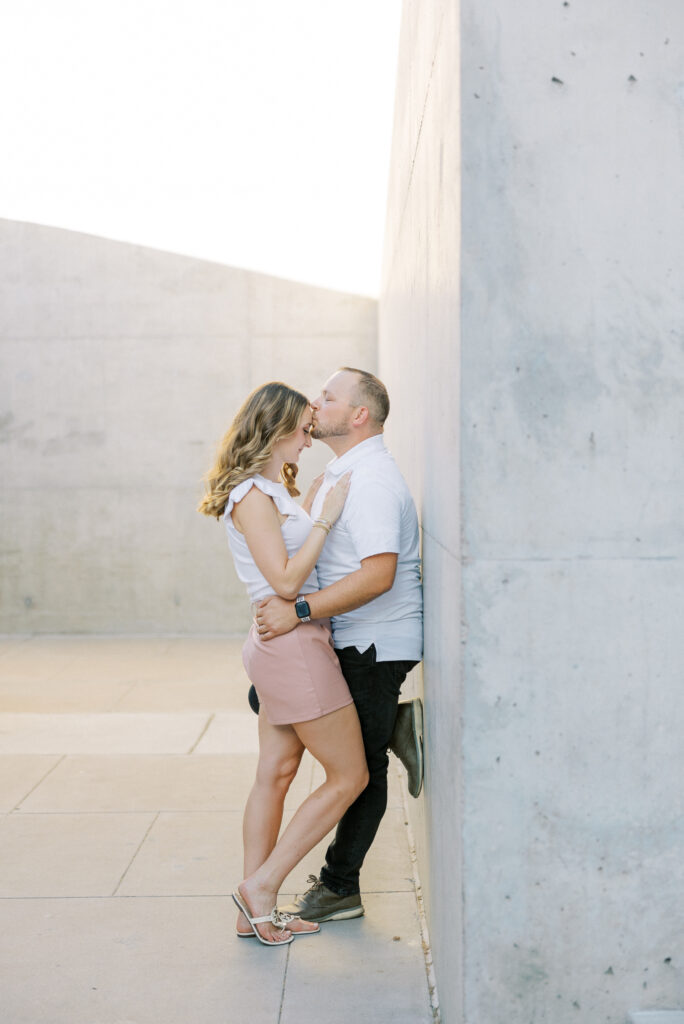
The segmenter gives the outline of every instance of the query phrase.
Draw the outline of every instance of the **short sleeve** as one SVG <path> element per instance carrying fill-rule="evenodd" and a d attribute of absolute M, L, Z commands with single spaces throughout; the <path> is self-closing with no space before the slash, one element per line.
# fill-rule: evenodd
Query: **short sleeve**
<path fill-rule="evenodd" d="M 281 515 L 289 516 L 297 514 L 298 506 L 287 492 L 283 484 L 277 483 L 260 476 L 255 476 L 243 481 L 232 489 L 225 509 L 224 516 L 229 517 L 235 505 L 239 503 L 254 486 L 272 498 Z"/>
<path fill-rule="evenodd" d="M 348 532 L 359 560 L 383 553 L 399 553 L 401 549 L 400 541 L 401 527 L 401 496 L 387 485 L 367 477 L 362 478 L 356 480 L 356 486 L 352 485 L 343 514 L 343 524 Z"/>
<path fill-rule="evenodd" d="M 224 517 L 228 519 L 235 505 L 239 503 L 251 489 L 254 483 L 254 479 L 250 478 L 242 482 L 231 490 L 229 498 L 224 511 Z"/>

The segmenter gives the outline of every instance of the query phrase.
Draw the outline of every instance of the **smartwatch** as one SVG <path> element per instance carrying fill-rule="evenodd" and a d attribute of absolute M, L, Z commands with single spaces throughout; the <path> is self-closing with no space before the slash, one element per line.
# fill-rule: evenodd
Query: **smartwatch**
<path fill-rule="evenodd" d="M 311 616 L 310 607 L 307 601 L 300 595 L 295 602 L 295 611 L 298 618 L 301 622 L 311 622 Z"/>

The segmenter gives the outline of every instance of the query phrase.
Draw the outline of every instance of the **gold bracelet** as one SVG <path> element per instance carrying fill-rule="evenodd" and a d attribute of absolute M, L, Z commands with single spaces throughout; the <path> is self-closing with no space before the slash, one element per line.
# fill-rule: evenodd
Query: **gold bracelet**
<path fill-rule="evenodd" d="M 317 518 L 313 524 L 314 527 L 318 526 L 325 529 L 327 535 L 329 533 L 332 527 L 332 523 L 327 520 L 323 518 Z"/>

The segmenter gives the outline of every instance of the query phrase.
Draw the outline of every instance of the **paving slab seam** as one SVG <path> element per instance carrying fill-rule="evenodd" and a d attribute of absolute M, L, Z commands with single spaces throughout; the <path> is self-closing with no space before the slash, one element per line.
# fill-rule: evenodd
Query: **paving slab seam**
<path fill-rule="evenodd" d="M 192 755 L 206 734 L 215 718 L 215 713 L 211 713 L 199 735 L 188 751 L 187 750 L 187 755 Z"/>
<path fill-rule="evenodd" d="M 292 944 L 288 944 L 285 963 L 284 967 L 280 1001 L 277 1020 L 276 1024 L 281 1024 L 282 1017 L 285 999 L 285 994 L 287 977 L 291 954 Z"/>
<path fill-rule="evenodd" d="M 140 684 L 136 681 L 131 683 L 129 687 L 123 692 L 125 693 L 119 695 L 107 709 L 106 713 L 111 713 L 116 712 L 117 707 L 121 705 L 125 700 Z"/>
<path fill-rule="evenodd" d="M 113 898 L 117 895 L 118 891 L 146 841 L 151 831 L 158 819 L 160 812 L 157 812 L 154 816 L 152 821 L 146 831 L 143 837 L 135 851 L 129 863 L 120 878 L 112 894 Z"/>
<path fill-rule="evenodd" d="M 429 999 L 434 1024 L 440 1024 L 441 1019 L 438 994 L 428 928 L 423 899 L 422 887 L 418 870 L 418 863 L 414 836 L 410 822 L 408 806 L 408 792 L 402 772 L 398 764 L 396 770 L 400 780 L 400 785 L 404 810 L 404 818 L 410 857 L 412 865 L 413 878 L 422 942 Z"/>
<path fill-rule="evenodd" d="M 22 798 L 18 802 L 12 809 L 10 813 L 14 813 L 21 810 L 21 806 L 49 776 L 65 759 L 68 755 L 64 754 L 62 755 L 54 755 L 57 759 L 53 765 L 48 770 Z"/>
<path fill-rule="evenodd" d="M 174 893 L 168 894 L 134 894 L 118 893 L 114 896 L 104 897 L 97 897 L 98 899 L 117 900 L 134 900 L 138 899 L 153 900 L 188 900 L 225 899 L 231 906 L 234 906 L 231 893 L 210 893 L 178 894 Z"/>

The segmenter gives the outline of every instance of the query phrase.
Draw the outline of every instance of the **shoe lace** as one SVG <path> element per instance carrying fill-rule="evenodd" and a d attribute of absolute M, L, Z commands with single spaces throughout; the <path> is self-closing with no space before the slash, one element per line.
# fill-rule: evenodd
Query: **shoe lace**
<path fill-rule="evenodd" d="M 323 883 L 321 881 L 316 875 L 310 874 L 307 879 L 307 883 L 310 887 L 306 891 L 305 895 L 307 895 L 320 889 Z"/>

